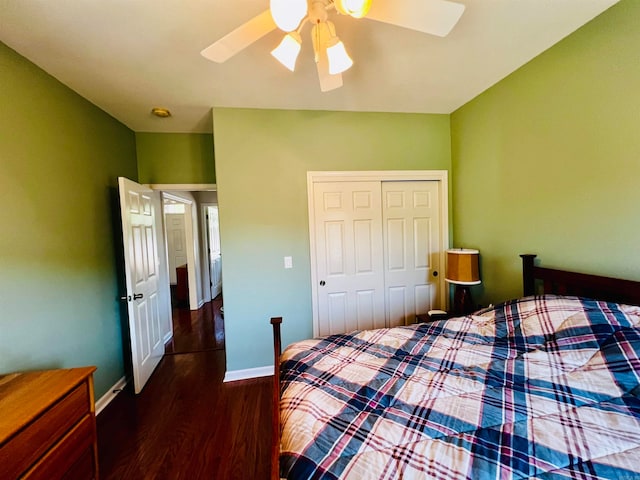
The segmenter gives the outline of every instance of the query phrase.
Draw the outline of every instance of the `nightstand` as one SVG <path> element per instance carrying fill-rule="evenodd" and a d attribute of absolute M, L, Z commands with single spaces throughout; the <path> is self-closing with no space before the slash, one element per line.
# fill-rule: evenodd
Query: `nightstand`
<path fill-rule="evenodd" d="M 446 311 L 440 310 L 431 310 L 425 314 L 416 314 L 416 323 L 425 323 L 439 320 L 448 319 L 450 315 Z"/>

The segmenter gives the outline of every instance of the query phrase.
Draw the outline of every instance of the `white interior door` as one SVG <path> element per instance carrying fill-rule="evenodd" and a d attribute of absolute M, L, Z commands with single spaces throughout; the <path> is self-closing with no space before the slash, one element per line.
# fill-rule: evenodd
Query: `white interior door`
<path fill-rule="evenodd" d="M 380 328 L 385 326 L 382 225 L 380 182 L 330 182 L 314 184 L 314 193 L 316 245 L 318 312 L 320 335 L 342 333 L 358 329 Z"/>
<path fill-rule="evenodd" d="M 174 286 L 177 282 L 176 273 L 176 267 L 187 264 L 187 259 L 185 225 L 184 213 L 165 213 L 165 221 L 167 237 L 167 250 L 169 266 L 170 283 Z"/>
<path fill-rule="evenodd" d="M 438 296 L 440 278 L 438 278 L 441 248 L 439 230 L 439 182 L 431 181 L 405 181 L 401 182 L 382 182 L 382 204 L 384 251 L 384 276 L 387 325 L 392 327 L 414 323 L 416 314 L 426 313 L 440 304 Z"/>
<path fill-rule="evenodd" d="M 124 252 L 126 288 L 133 370 L 134 388 L 136 393 L 140 392 L 162 358 L 164 349 L 160 309 L 165 306 L 159 299 L 159 278 L 160 265 L 158 256 L 156 218 L 154 203 L 154 196 L 158 196 L 157 204 L 159 200 L 159 194 L 128 179 L 119 176 L 119 186 Z"/>
<path fill-rule="evenodd" d="M 209 253 L 210 286 L 211 290 L 211 298 L 213 299 L 220 294 L 222 290 L 221 263 L 221 253 L 220 240 L 219 221 L 218 206 L 207 206 L 206 214 L 207 226 L 207 233 Z"/>

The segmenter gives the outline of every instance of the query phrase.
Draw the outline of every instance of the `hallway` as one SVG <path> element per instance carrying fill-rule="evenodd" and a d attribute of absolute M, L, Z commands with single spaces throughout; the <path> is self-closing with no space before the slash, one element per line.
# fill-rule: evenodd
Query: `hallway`
<path fill-rule="evenodd" d="M 203 351 L 224 349 L 224 320 L 220 311 L 223 303 L 222 297 L 218 296 L 198 310 L 192 311 L 187 308 L 172 307 L 173 337 L 165 346 L 165 354 L 174 354 L 193 353 Z"/>
<path fill-rule="evenodd" d="M 123 392 L 97 417 L 100 469 L 101 479 L 135 480 L 146 479 L 267 479 L 269 475 L 269 462 L 271 430 L 271 377 L 223 384 L 225 363 L 223 319 L 220 314 L 221 300 L 217 299 L 204 305 L 200 310 L 191 312 L 187 309 L 173 309 L 174 339 L 165 346 L 167 353 L 140 395 L 136 396 L 130 391 Z"/>

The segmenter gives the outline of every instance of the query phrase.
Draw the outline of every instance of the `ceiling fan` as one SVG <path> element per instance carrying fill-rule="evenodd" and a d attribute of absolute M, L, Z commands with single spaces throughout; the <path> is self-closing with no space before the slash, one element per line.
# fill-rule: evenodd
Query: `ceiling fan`
<path fill-rule="evenodd" d="M 270 0 L 270 8 L 234 30 L 200 52 L 205 58 L 218 63 L 224 62 L 270 32 L 278 28 L 286 33 L 280 44 L 270 53 L 292 72 L 302 45 L 301 32 L 306 23 L 312 24 L 311 35 L 320 84 L 321 91 L 326 92 L 343 86 L 342 73 L 352 66 L 353 62 L 336 33 L 335 26 L 329 19 L 329 15 L 334 12 L 356 18 L 365 18 L 442 37 L 448 35 L 460 18 L 465 8 L 463 4 L 447 0 Z"/>

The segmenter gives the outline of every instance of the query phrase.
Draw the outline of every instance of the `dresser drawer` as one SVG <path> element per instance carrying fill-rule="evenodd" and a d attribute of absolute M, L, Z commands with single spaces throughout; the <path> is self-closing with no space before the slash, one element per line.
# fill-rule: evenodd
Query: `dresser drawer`
<path fill-rule="evenodd" d="M 63 475 L 62 480 L 87 480 L 96 478 L 95 472 L 97 471 L 97 467 L 94 463 L 94 456 L 93 445 L 90 445 L 81 455 L 79 460 Z"/>
<path fill-rule="evenodd" d="M 95 423 L 92 414 L 87 414 L 72 430 L 65 435 L 20 479 L 27 480 L 56 480 L 69 477 L 73 472 L 77 472 L 78 463 L 86 459 L 87 451 L 92 455 L 93 442 L 95 431 Z M 85 477 L 74 476 L 74 480 L 89 480 L 94 478 L 93 465 L 90 471 L 83 470 L 89 475 Z"/>
<path fill-rule="evenodd" d="M 47 451 L 85 415 L 90 414 L 90 394 L 87 382 L 83 382 L 43 413 L 33 422 L 28 425 L 5 443 L 0 446 L 0 478 L 16 479 Z"/>

